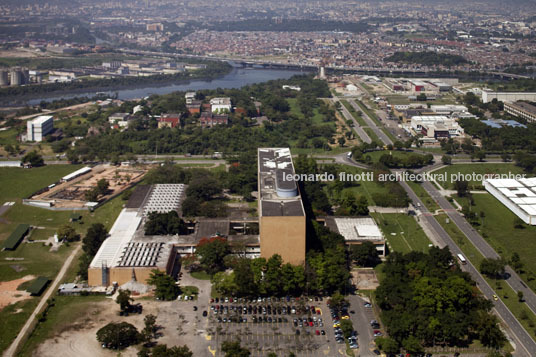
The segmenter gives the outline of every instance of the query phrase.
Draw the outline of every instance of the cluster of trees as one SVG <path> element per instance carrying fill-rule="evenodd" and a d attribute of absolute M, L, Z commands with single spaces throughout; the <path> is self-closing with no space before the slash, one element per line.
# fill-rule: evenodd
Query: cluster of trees
<path fill-rule="evenodd" d="M 166 213 L 150 212 L 148 216 L 148 219 L 145 225 L 145 235 L 166 235 L 187 234 L 187 228 L 185 222 L 181 219 L 176 211 L 170 211 Z"/>
<path fill-rule="evenodd" d="M 314 123 L 309 115 L 290 113 L 286 98 L 298 96 L 299 107 L 307 112 L 313 108 L 319 112 L 325 122 L 334 120 L 335 116 L 333 111 L 316 99 L 318 97 L 330 97 L 329 89 L 324 81 L 315 80 L 310 76 L 297 76 L 287 80 L 271 81 L 237 89 L 204 91 L 198 92 L 198 97 L 209 96 L 229 96 L 236 106 L 245 109 L 248 116 L 258 116 L 252 97 L 261 102 L 261 110 L 271 120 L 260 127 L 251 127 L 250 121 L 240 119 L 240 115 L 234 113 L 231 122 L 228 126 L 219 126 L 206 130 L 193 124 L 182 127 L 158 129 L 156 119 L 144 120 L 140 118 L 133 120 L 126 131 L 103 129 L 100 135 L 90 136 L 77 142 L 76 146 L 67 152 L 70 161 L 78 161 L 109 160 L 117 156 L 125 156 L 131 154 L 170 153 L 210 154 L 216 151 L 227 153 L 239 153 L 254 150 L 261 145 L 268 147 L 300 142 L 295 146 L 330 149 L 329 143 L 334 144 L 333 136 L 335 132 L 332 123 Z M 185 112 L 184 93 L 178 92 L 170 95 L 150 97 L 152 105 L 147 108 L 147 114 L 157 115 L 164 112 Z M 108 111 L 101 111 L 87 115 L 88 122 L 105 126 Z M 300 85 L 301 92 L 282 90 L 282 84 Z"/>
<path fill-rule="evenodd" d="M 68 224 L 65 224 L 60 227 L 57 232 L 58 237 L 59 241 L 72 242 L 80 240 L 80 236 L 73 227 Z"/>
<path fill-rule="evenodd" d="M 418 168 L 429 165 L 433 163 L 433 154 L 427 154 L 423 155 L 415 153 L 412 153 L 405 156 L 400 157 L 395 155 L 387 154 L 380 155 L 379 162 L 389 168 L 409 168 L 411 169 Z"/>
<path fill-rule="evenodd" d="M 457 266 L 448 248 L 440 249 L 435 247 L 430 249 L 429 253 L 413 252 L 406 254 L 394 253 L 390 254 L 383 269 L 384 277 L 376 292 L 377 300 L 382 310 L 381 317 L 386 326 L 389 337 L 379 341 L 382 349 L 388 353 L 397 353 L 401 347 L 409 353 L 423 352 L 423 348 L 436 345 L 445 346 L 467 346 L 476 338 L 486 347 L 501 348 L 506 343 L 506 338 L 500 329 L 497 317 L 491 314 L 492 303 L 480 295 L 478 289 L 467 273 L 461 271 Z"/>
<path fill-rule="evenodd" d="M 83 253 L 80 258 L 78 270 L 78 274 L 82 279 L 87 280 L 88 278 L 88 269 L 90 264 L 94 257 L 97 253 L 101 245 L 106 238 L 108 233 L 106 229 L 103 224 L 99 223 L 93 223 L 88 229 L 85 236 L 82 240 L 82 247 Z"/>
<path fill-rule="evenodd" d="M 44 160 L 42 156 L 35 151 L 32 151 L 28 153 L 21 159 L 21 164 L 26 165 L 31 165 L 31 167 L 36 167 L 43 166 L 44 164 Z"/>
<path fill-rule="evenodd" d="M 183 216 L 191 217 L 196 216 L 218 217 L 227 215 L 225 204 L 222 201 L 221 196 L 223 189 L 221 182 L 210 170 L 194 171 L 192 177 L 186 191 L 186 199 L 183 201 L 182 206 Z"/>
<path fill-rule="evenodd" d="M 443 53 L 439 53 L 430 51 L 423 52 L 396 52 L 392 55 L 383 59 L 387 62 L 408 63 L 419 64 L 427 66 L 445 66 L 450 67 L 468 63 L 468 61 L 463 57 L 459 55 L 455 55 Z"/>
<path fill-rule="evenodd" d="M 231 273 L 223 272 L 219 272 L 214 275 L 211 280 L 215 289 L 222 294 L 226 295 L 230 294 L 240 296 L 283 296 L 292 295 L 294 296 L 302 294 L 306 287 L 305 280 L 305 269 L 301 266 L 294 266 L 288 263 L 284 265 L 279 255 L 274 255 L 267 260 L 263 258 L 250 259 L 246 258 L 238 258 L 230 262 L 233 271 Z"/>

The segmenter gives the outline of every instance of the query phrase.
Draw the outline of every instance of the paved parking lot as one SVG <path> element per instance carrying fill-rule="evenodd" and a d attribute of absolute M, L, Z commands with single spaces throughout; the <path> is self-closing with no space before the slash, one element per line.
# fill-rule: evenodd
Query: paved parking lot
<path fill-rule="evenodd" d="M 264 356 L 270 352 L 274 352 L 285 355 L 292 352 L 300 356 L 332 356 L 345 354 L 345 345 L 336 343 L 333 338 L 333 330 L 331 318 L 325 311 L 329 311 L 325 301 L 311 301 L 302 299 L 301 301 L 275 301 L 219 303 L 228 310 L 224 314 L 220 313 L 216 314 L 211 310 L 209 319 L 212 326 L 216 326 L 213 339 L 215 355 L 220 356 L 219 348 L 223 341 L 240 339 L 243 345 L 249 348 L 254 356 Z M 248 314 L 241 313 L 232 310 L 232 306 L 248 306 Z M 307 323 L 302 322 L 300 327 L 299 321 L 294 324 L 295 319 L 307 319 Z M 246 318 L 248 322 L 238 322 L 234 319 Z M 291 308 L 290 314 L 283 312 L 283 307 L 286 309 Z M 315 314 L 311 312 L 310 306 L 315 306 Z M 233 317 L 233 322 L 225 322 L 229 317 Z M 316 319 L 311 327 L 309 319 Z M 292 314 L 292 305 L 297 311 Z M 263 318 L 263 322 L 256 322 L 259 318 Z M 252 308 L 249 314 L 249 308 L 250 304 Z M 304 306 L 308 306 L 307 313 Z M 325 335 L 320 334 L 323 329 Z M 258 310 L 255 315 L 255 306 Z M 268 307 L 272 309 L 271 314 Z"/>

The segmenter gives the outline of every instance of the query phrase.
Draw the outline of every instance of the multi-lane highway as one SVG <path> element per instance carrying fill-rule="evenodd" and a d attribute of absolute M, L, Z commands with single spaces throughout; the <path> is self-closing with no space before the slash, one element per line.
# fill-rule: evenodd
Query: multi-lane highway
<path fill-rule="evenodd" d="M 353 128 L 358 135 L 361 141 L 366 143 L 370 143 L 373 141 L 372 140 L 359 124 L 354 117 L 341 102 L 340 109 L 341 113 L 342 113 L 346 120 L 351 120 L 353 124 Z M 338 98 L 336 97 L 331 98 L 331 99 L 333 103 L 338 102 L 340 103 Z"/>
<path fill-rule="evenodd" d="M 385 132 L 378 127 L 372 118 L 370 118 L 366 112 L 362 110 L 360 106 L 353 99 L 349 99 L 348 101 L 356 111 L 360 111 L 364 120 L 373 131 L 380 140 L 386 145 L 393 144 L 393 142 L 385 133 Z"/>

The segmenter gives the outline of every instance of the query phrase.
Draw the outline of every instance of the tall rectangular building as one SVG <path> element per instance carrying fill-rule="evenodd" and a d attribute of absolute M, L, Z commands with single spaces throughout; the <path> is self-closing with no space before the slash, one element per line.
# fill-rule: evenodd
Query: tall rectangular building
<path fill-rule="evenodd" d="M 285 263 L 290 263 L 296 265 L 304 264 L 306 247 L 306 217 L 302 201 L 297 184 L 293 177 L 295 173 L 289 148 L 258 148 L 258 203 L 261 256 L 268 259 L 275 254 L 279 254 Z"/>
<path fill-rule="evenodd" d="M 39 116 L 34 119 L 27 122 L 27 141 L 34 141 L 39 142 L 43 141 L 44 137 L 50 133 L 54 131 L 53 124 L 53 116 Z"/>

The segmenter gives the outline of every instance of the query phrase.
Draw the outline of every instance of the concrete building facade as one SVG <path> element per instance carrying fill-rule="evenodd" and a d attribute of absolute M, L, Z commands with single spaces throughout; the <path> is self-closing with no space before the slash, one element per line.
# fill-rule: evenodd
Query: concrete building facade
<path fill-rule="evenodd" d="M 483 103 L 487 103 L 492 101 L 493 99 L 497 99 L 498 101 L 507 102 L 514 102 L 522 100 L 531 101 L 536 101 L 536 92 L 500 92 L 488 90 L 482 90 L 482 99 Z"/>
<path fill-rule="evenodd" d="M 530 122 L 536 122 L 536 106 L 530 104 L 525 102 L 516 102 L 514 103 L 504 103 L 504 110 L 508 113 L 517 117 L 522 118 Z"/>
<path fill-rule="evenodd" d="M 43 141 L 44 137 L 50 133 L 54 131 L 53 122 L 53 116 L 39 116 L 32 120 L 27 122 L 27 141 L 34 141 L 39 142 Z"/>

